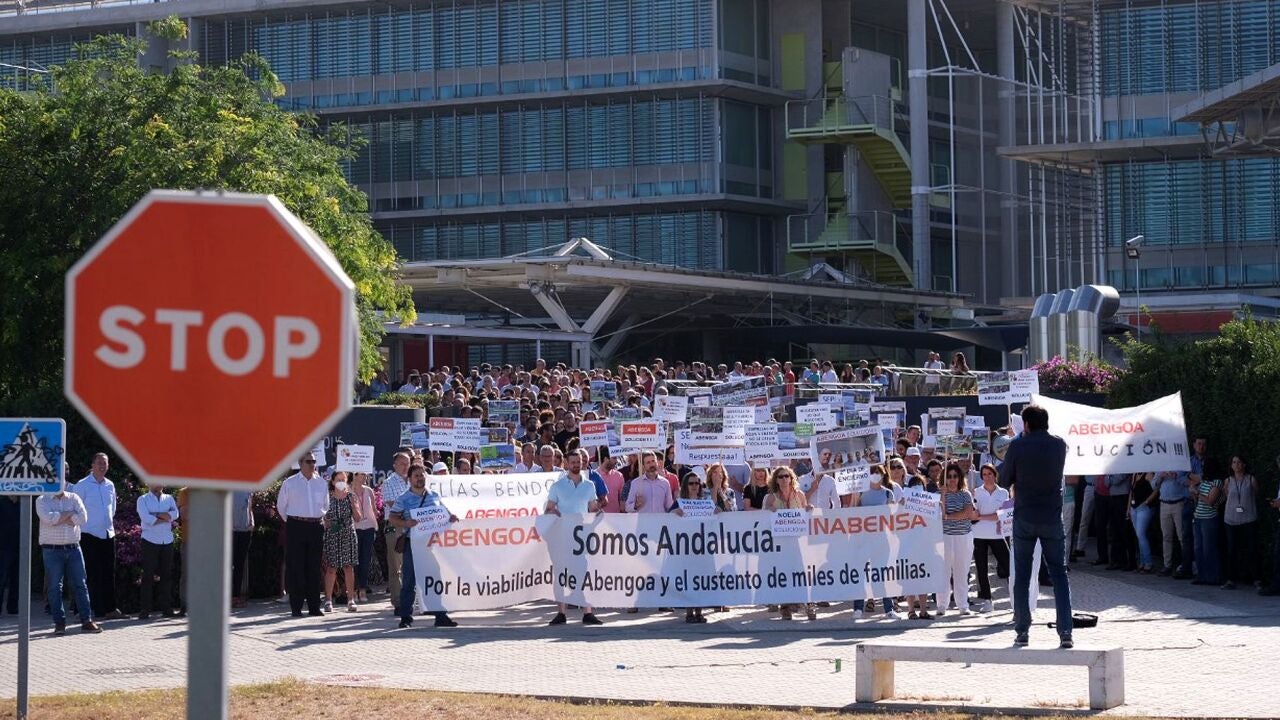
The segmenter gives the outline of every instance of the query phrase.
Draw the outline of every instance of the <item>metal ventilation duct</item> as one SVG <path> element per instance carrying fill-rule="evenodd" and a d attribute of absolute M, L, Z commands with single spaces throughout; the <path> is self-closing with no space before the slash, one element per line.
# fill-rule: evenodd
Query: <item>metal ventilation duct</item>
<path fill-rule="evenodd" d="M 1055 296 L 1051 294 L 1042 294 L 1035 301 L 1030 317 L 1029 347 L 1030 363 L 1034 364 L 1046 361 L 1052 356 L 1049 350 L 1049 317 Z"/>

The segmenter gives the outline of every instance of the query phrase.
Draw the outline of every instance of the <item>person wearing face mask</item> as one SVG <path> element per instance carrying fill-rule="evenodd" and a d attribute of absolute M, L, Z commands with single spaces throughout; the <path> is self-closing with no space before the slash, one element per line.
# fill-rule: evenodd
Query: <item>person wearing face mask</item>
<path fill-rule="evenodd" d="M 329 506 L 324 518 L 323 556 L 325 563 L 325 599 L 323 612 L 333 612 L 333 599 L 337 573 L 340 568 L 344 575 L 344 586 L 348 598 L 347 608 L 349 612 L 357 611 L 354 568 L 358 561 L 358 541 L 354 525 L 363 519 L 362 507 L 351 496 L 346 472 L 335 472 L 328 481 L 329 495 Z"/>

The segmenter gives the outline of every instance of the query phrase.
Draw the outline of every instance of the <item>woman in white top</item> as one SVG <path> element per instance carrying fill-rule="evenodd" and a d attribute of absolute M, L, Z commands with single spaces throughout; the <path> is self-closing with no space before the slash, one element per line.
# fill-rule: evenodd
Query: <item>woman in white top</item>
<path fill-rule="evenodd" d="M 378 515 L 374 508 L 374 490 L 368 486 L 368 474 L 356 471 L 351 477 L 350 489 L 354 502 L 361 509 L 361 519 L 354 523 L 358 546 L 358 562 L 355 574 L 355 582 L 358 602 L 367 602 L 370 571 L 373 564 L 373 552 L 378 526 Z"/>
<path fill-rule="evenodd" d="M 997 486 L 998 472 L 994 465 L 985 464 L 980 468 L 981 484 L 973 491 L 979 521 L 973 525 L 972 533 L 974 549 L 974 556 L 979 587 L 979 612 L 992 612 L 992 596 L 989 578 L 989 552 L 995 555 L 997 563 L 997 575 L 999 579 L 1007 581 L 1009 574 L 1009 547 L 997 527 L 997 511 L 1010 497 L 1009 490 Z"/>

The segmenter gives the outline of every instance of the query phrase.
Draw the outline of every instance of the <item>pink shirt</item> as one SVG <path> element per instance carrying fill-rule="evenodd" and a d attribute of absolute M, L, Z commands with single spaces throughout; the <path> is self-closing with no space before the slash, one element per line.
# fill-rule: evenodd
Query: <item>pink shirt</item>
<path fill-rule="evenodd" d="M 660 472 L 657 478 L 651 479 L 643 474 L 632 481 L 626 504 L 626 512 L 653 513 L 666 513 L 673 503 L 670 485 Z M 644 498 L 643 507 L 637 510 L 635 501 L 640 497 Z"/>
<path fill-rule="evenodd" d="M 623 509 L 620 499 L 625 480 L 621 472 L 616 469 L 606 472 L 599 472 L 608 490 L 608 497 L 604 508 L 605 512 L 614 513 L 621 513 Z"/>

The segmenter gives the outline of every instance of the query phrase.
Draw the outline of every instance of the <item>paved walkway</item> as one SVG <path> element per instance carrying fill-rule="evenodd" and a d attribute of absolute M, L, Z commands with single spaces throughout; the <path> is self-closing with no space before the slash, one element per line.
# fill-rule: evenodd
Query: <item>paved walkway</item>
<path fill-rule="evenodd" d="M 942 642 L 1012 642 L 1007 602 L 999 599 L 993 616 L 949 617 L 935 622 L 867 620 L 854 623 L 846 603 L 823 611 L 817 622 L 774 620 L 762 611 L 744 609 L 712 614 L 708 625 L 686 625 L 681 616 L 644 610 L 638 616 L 602 611 L 606 626 L 591 629 L 574 622 L 558 629 L 543 626 L 555 610 L 539 605 L 482 613 L 458 613 L 459 629 L 436 630 L 425 616 L 409 631 L 398 631 L 384 599 L 355 613 L 293 620 L 279 604 L 260 603 L 235 613 L 231 626 L 231 683 L 242 684 L 291 677 L 338 684 L 600 698 L 841 708 L 854 701 L 854 646 L 863 640 L 895 638 Z M 1192 587 L 1184 581 L 1076 567 L 1072 579 L 1076 608 L 1101 615 L 1099 627 L 1076 631 L 1078 646 L 1120 645 L 1126 648 L 1127 705 L 1105 714 L 1272 717 L 1280 710 L 1280 685 L 1273 680 L 1280 663 L 1280 601 L 1244 590 Z M 32 693 L 42 694 L 183 686 L 185 669 L 185 624 L 181 621 L 111 621 L 103 634 L 52 637 L 45 617 L 37 617 L 32 646 Z M 899 664 L 896 685 L 902 702 L 1027 709 L 1088 707 L 1085 668 L 938 665 Z M 16 694 L 16 625 L 8 615 L 0 623 L 0 698 Z M 1052 619 L 1051 599 L 1037 611 L 1032 646 L 1056 644 L 1056 636 L 1042 624 Z"/>

